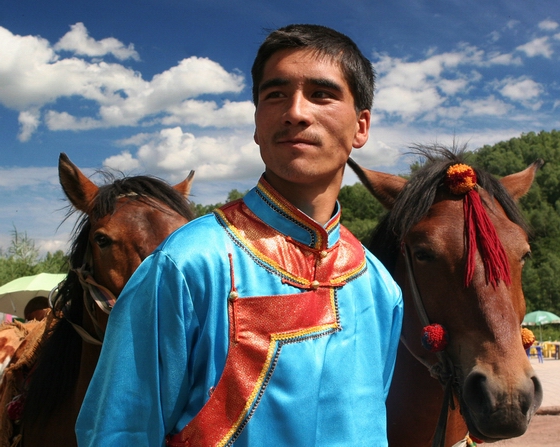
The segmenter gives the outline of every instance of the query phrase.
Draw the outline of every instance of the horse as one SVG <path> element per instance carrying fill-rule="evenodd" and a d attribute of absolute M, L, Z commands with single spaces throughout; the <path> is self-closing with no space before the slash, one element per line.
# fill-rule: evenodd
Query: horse
<path fill-rule="evenodd" d="M 56 320 L 46 342 L 42 345 L 36 365 L 28 377 L 19 427 L 21 447 L 69 447 L 77 445 L 74 429 L 75 422 L 98 359 L 110 308 L 137 267 L 169 234 L 195 217 L 187 198 L 190 190 L 194 171 L 182 182 L 172 187 L 161 180 L 146 176 L 125 177 L 117 180 L 105 173 L 113 182 L 99 187 L 90 180 L 62 153 L 59 158 L 59 177 L 62 188 L 72 207 L 69 215 L 77 211 L 82 215 L 75 225 L 70 254 L 70 271 L 66 279 L 52 298 L 53 304 L 52 318 Z"/>
<path fill-rule="evenodd" d="M 531 366 L 522 343 L 521 323 L 526 310 L 521 281 L 523 263 L 530 255 L 528 229 L 515 202 L 529 190 L 536 172 L 545 162 L 538 160 L 524 170 L 498 180 L 488 173 L 465 164 L 465 148 L 434 147 L 416 147 L 415 153 L 425 158 L 426 163 L 407 180 L 398 176 L 366 169 L 350 159 L 349 164 L 366 187 L 388 211 L 374 230 L 368 247 L 388 269 L 403 291 L 404 307 L 403 326 L 392 383 L 387 400 L 388 439 L 391 447 L 412 446 L 416 447 L 470 445 L 477 441 L 492 442 L 522 435 L 542 401 L 542 387 Z"/>

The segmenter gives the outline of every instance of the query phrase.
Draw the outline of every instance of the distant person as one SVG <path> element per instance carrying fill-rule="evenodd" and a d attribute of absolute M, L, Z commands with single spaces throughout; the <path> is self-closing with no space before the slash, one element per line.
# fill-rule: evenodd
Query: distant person
<path fill-rule="evenodd" d="M 27 304 L 24 310 L 24 317 L 26 321 L 30 321 L 35 320 L 39 321 L 43 320 L 46 316 L 50 307 L 48 298 L 44 296 L 38 296 L 31 299 Z"/>
<path fill-rule="evenodd" d="M 254 136 L 266 168 L 258 184 L 246 196 L 188 224 L 171 235 L 138 269 L 128 282 L 111 313 L 99 362 L 82 406 L 76 427 L 79 447 L 144 446 L 175 446 L 207 447 L 217 445 L 263 447 L 387 446 L 385 402 L 393 373 L 402 320 L 402 293 L 385 268 L 340 222 L 341 210 L 337 200 L 347 160 L 353 148 L 361 148 L 368 140 L 374 85 L 373 68 L 351 39 L 331 29 L 315 25 L 292 25 L 271 33 L 260 48 L 252 69 L 256 127 Z"/>

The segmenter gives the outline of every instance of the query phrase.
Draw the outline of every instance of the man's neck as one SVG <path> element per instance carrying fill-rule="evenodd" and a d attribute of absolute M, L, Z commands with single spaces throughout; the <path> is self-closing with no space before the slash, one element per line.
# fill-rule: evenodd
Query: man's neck
<path fill-rule="evenodd" d="M 330 181 L 326 185 L 318 184 L 304 184 L 287 182 L 271 173 L 268 172 L 264 174 L 268 183 L 289 202 L 317 222 L 324 226 L 331 218 L 334 211 L 336 202 L 340 189 L 341 181 Z"/>

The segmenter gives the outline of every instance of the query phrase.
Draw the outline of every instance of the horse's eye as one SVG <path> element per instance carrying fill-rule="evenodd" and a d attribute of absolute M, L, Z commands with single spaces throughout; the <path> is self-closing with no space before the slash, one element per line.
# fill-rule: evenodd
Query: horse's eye
<path fill-rule="evenodd" d="M 111 239 L 105 235 L 101 234 L 96 234 L 95 233 L 94 238 L 95 243 L 100 247 L 98 248 L 104 248 L 108 246 L 112 243 Z"/>
<path fill-rule="evenodd" d="M 414 256 L 417 261 L 422 262 L 427 262 L 435 260 L 433 254 L 425 250 L 418 250 L 414 252 Z"/>
<path fill-rule="evenodd" d="M 528 251 L 522 256 L 521 261 L 523 264 L 532 257 L 532 252 L 530 251 Z"/>

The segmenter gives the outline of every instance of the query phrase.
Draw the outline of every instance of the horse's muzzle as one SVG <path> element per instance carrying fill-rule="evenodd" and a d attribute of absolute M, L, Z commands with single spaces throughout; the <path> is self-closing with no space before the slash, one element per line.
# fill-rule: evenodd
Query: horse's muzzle
<path fill-rule="evenodd" d="M 532 417 L 540 406 L 543 395 L 541 383 L 538 378 L 532 370 L 529 374 L 519 379 L 513 384 L 504 380 L 504 378 L 488 376 L 481 371 L 473 370 L 466 378 L 463 386 L 462 401 L 461 409 L 470 433 L 474 436 L 486 442 L 491 442 L 520 436 L 524 434 Z"/>

